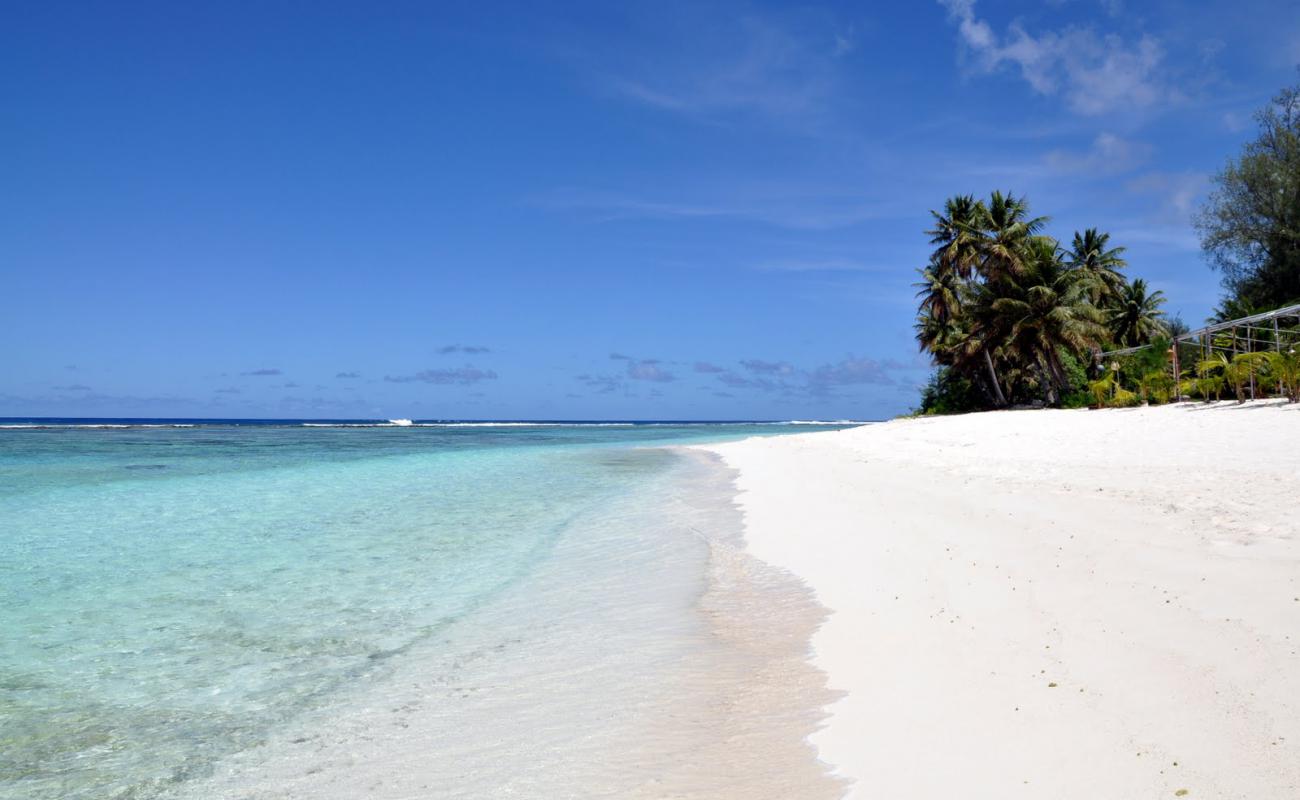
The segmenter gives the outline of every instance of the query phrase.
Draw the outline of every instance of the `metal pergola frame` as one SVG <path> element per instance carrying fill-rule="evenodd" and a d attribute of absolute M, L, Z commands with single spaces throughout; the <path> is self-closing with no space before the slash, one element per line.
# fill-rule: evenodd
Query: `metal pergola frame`
<path fill-rule="evenodd" d="M 1300 342 L 1300 303 L 1270 311 L 1213 324 L 1173 337 L 1171 345 L 1172 365 L 1176 396 L 1180 402 L 1183 398 L 1180 382 L 1180 373 L 1177 344 L 1193 344 L 1200 349 L 1203 359 L 1217 350 L 1235 356 L 1240 353 L 1257 352 L 1268 350 L 1282 351 L 1285 337 L 1290 339 L 1288 346 L 1294 349 Z M 1152 347 L 1150 344 L 1095 353 L 1098 364 L 1106 359 L 1133 354 Z M 1295 324 L 1284 328 L 1280 322 L 1285 319 L 1295 319 Z M 1250 386 L 1251 399 L 1255 399 L 1255 384 L 1252 374 Z M 1224 332 L 1230 333 L 1230 338 L 1224 343 Z"/>

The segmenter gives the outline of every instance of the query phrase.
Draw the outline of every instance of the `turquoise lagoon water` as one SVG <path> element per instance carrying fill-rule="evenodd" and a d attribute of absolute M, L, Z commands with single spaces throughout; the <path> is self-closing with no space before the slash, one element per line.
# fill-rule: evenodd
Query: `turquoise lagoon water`
<path fill-rule="evenodd" d="M 633 584 L 636 577 L 612 571 L 638 557 L 661 562 L 652 519 L 609 510 L 652 507 L 683 478 L 681 458 L 662 445 L 809 430 L 785 425 L 415 426 L 196 425 L 192 427 L 5 427 L 0 434 L 0 798 L 162 798 L 209 777 L 220 760 L 261 745 L 305 715 L 326 713 L 357 685 L 400 673 L 405 658 L 462 660 L 451 632 L 462 619 L 491 628 L 496 599 L 545 576 Z M 554 560 L 582 560 L 566 574 Z M 492 641 L 492 631 L 478 631 L 475 646 Z M 543 607 L 541 594 L 522 606 Z"/>

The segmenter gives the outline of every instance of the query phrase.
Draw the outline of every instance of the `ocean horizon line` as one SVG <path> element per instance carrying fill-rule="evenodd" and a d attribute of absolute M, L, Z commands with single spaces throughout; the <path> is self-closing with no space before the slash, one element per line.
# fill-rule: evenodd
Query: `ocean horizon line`
<path fill-rule="evenodd" d="M 831 426 L 870 424 L 881 420 L 755 419 L 562 419 L 471 419 L 439 418 L 417 419 L 393 418 L 353 418 L 159 417 L 77 417 L 14 416 L 0 418 L 0 429 L 45 427 L 164 427 L 230 426 L 369 427 L 572 426 L 792 425 Z"/>

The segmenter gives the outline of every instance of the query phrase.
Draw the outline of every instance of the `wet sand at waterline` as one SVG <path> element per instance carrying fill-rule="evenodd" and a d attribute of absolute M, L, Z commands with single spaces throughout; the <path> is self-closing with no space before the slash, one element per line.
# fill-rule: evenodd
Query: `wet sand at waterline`
<path fill-rule="evenodd" d="M 837 697 L 809 659 L 809 638 L 825 614 L 800 581 L 755 559 L 741 547 L 739 515 L 733 504 L 733 473 L 712 456 L 683 448 L 626 452 L 627 463 L 672 458 L 675 462 L 652 486 L 607 504 L 567 530 L 542 565 L 496 600 L 469 614 L 343 702 L 303 718 L 263 745 L 225 759 L 210 778 L 188 785 L 183 798 L 279 799 L 552 797 L 711 800 L 829 800 L 842 796 L 846 785 L 817 759 L 807 737 L 824 721 L 824 708 Z"/>

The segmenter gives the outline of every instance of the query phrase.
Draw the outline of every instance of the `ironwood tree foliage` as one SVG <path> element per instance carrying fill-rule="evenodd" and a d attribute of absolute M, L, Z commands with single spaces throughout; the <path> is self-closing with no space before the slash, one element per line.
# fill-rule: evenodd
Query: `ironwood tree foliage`
<path fill-rule="evenodd" d="M 1235 310 L 1270 309 L 1300 301 L 1300 84 L 1281 91 L 1269 104 L 1255 115 L 1260 129 L 1256 139 L 1246 144 L 1238 158 L 1229 160 L 1224 169 L 1213 178 L 1214 189 L 1194 220 L 1210 264 L 1222 273 L 1224 287 L 1229 293 L 1224 305 Z"/>

